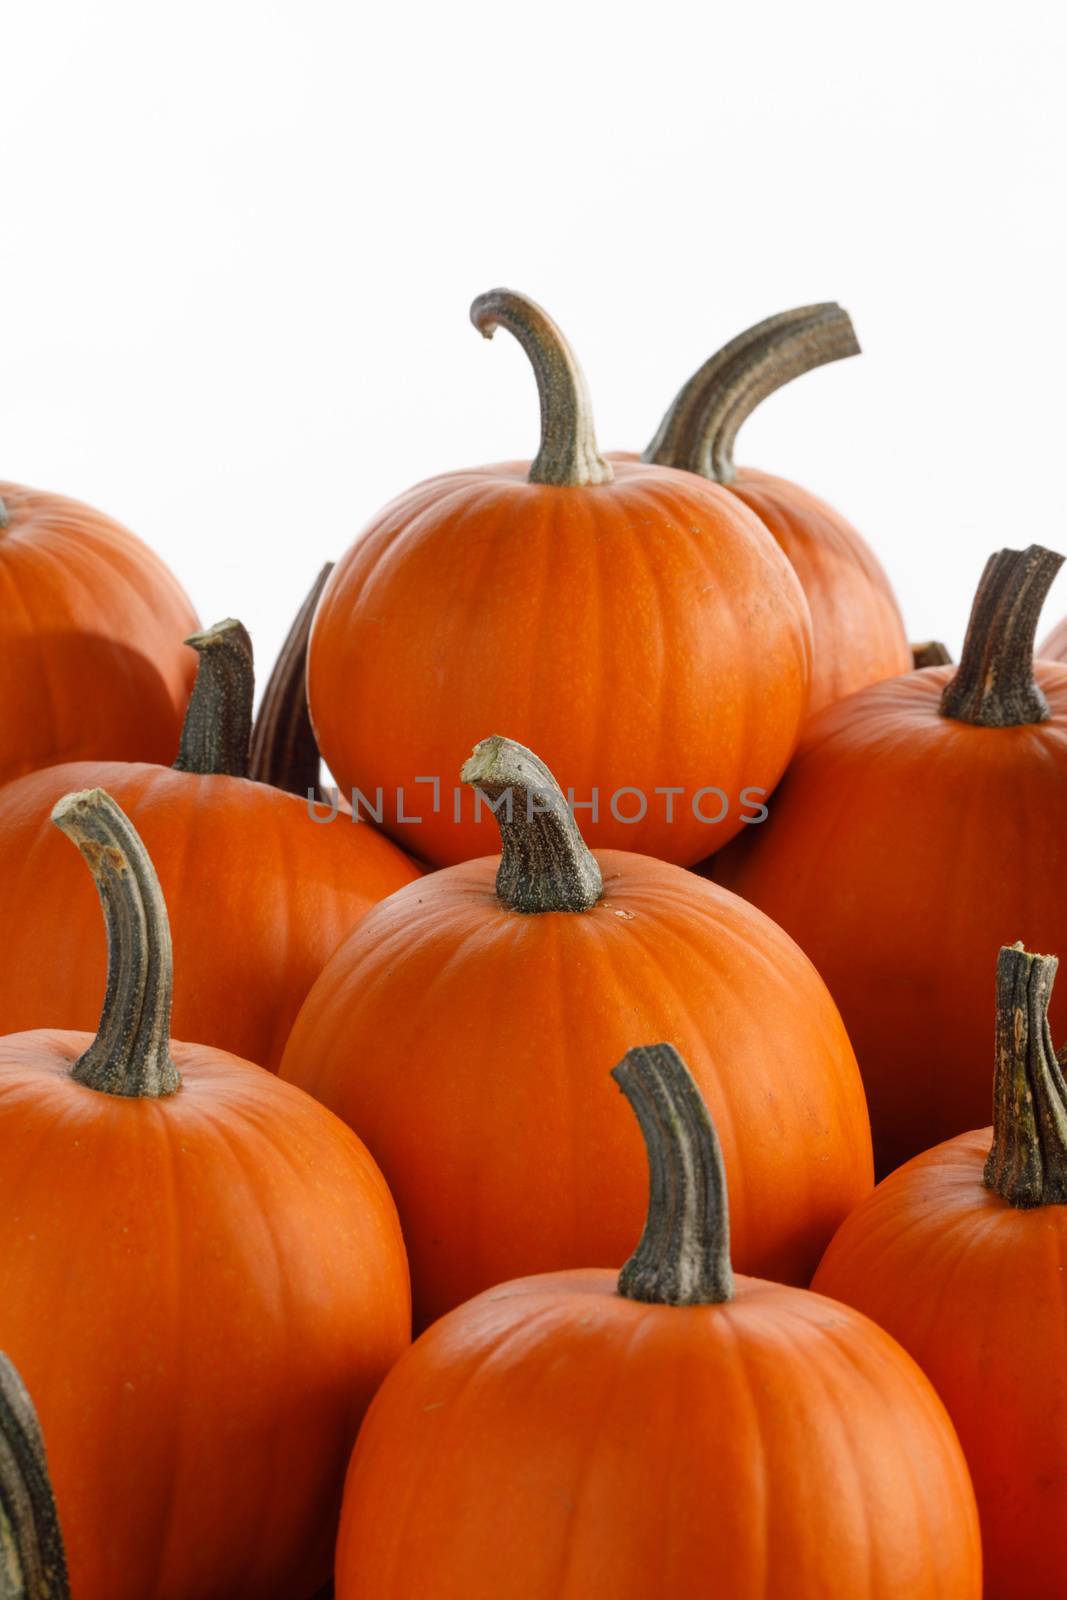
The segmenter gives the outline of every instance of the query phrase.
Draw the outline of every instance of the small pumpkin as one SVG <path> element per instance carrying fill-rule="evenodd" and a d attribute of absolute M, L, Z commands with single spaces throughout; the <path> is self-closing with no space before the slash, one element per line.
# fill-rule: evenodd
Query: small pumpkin
<path fill-rule="evenodd" d="M 436 1323 L 396 1364 L 369 1410 L 346 1481 L 336 1568 L 338 1600 L 499 1600 L 573 1600 L 715 1595 L 720 1600 L 769 1595 L 812 1600 L 832 1594 L 874 1600 L 979 1600 L 981 1563 L 974 1497 L 958 1442 L 934 1390 L 901 1348 L 864 1317 L 808 1291 L 732 1274 L 723 1158 L 697 1088 L 674 1049 L 661 1045 L 630 1051 L 613 1074 L 632 1106 L 648 1149 L 648 1215 L 640 1245 L 620 1273 L 596 1268 L 525 1278 L 493 1288 Z"/>
<path fill-rule="evenodd" d="M 137 763 L 72 763 L 30 774 L 0 790 L 0 921 L 21 936 L 0 967 L 0 1033 L 53 1025 L 86 1030 L 94 1024 L 104 972 L 104 954 L 94 936 L 97 911 L 92 889 L 46 818 L 53 803 L 72 788 L 104 787 L 132 817 L 155 862 L 167 896 L 179 960 L 174 1002 L 176 1031 L 275 1069 L 299 1006 L 336 945 L 372 903 L 418 876 L 416 870 L 393 844 L 367 824 L 319 810 L 312 821 L 307 800 L 247 778 L 253 690 L 252 646 L 241 624 L 230 619 L 190 639 L 201 665 L 173 768 Z"/>
<path fill-rule="evenodd" d="M 61 496 L 0 482 L 0 783 L 43 766 L 82 759 L 159 761 L 171 758 L 194 677 L 194 668 L 182 641 L 200 625 L 189 601 L 170 571 L 139 539 L 101 513 Z"/>
<path fill-rule="evenodd" d="M 97 886 L 109 935 L 105 1003 L 96 1035 L 46 1030 L 0 1037 L 0 1339 L 33 1393 L 48 1447 L 76 1600 L 290 1600 L 314 1592 L 328 1572 L 344 1471 L 364 1407 L 409 1338 L 410 1301 L 404 1249 L 393 1204 L 381 1174 L 358 1139 L 314 1101 L 261 1069 L 218 1050 L 170 1040 L 171 952 L 164 901 L 144 846 L 113 798 L 94 790 L 64 797 L 53 812 L 57 827 L 78 845 Z M 32 946 L 42 966 L 54 958 L 47 945 Z"/>
<path fill-rule="evenodd" d="M 850 316 L 834 302 L 787 311 L 753 326 L 710 358 L 681 388 L 641 460 L 688 471 L 725 486 L 760 517 L 796 571 L 811 610 L 814 656 L 809 714 L 869 684 L 910 670 L 911 655 L 897 601 L 881 564 L 861 535 L 833 508 L 793 482 L 733 462 L 738 429 L 765 398 L 794 379 L 820 366 L 860 353 Z"/>
<path fill-rule="evenodd" d="M 814 962 L 839 1005 L 863 1073 L 871 1114 L 877 1168 L 882 1174 L 928 1145 L 982 1123 L 987 1113 L 988 1087 L 982 1065 L 992 1027 L 992 1000 L 982 976 L 993 965 L 1006 927 L 1016 930 L 1030 947 L 1055 949 L 1067 936 L 1067 666 L 1033 659 L 1033 638 L 1043 598 L 1063 558 L 1038 546 L 992 556 L 978 588 L 959 667 L 931 667 L 871 686 L 814 718 L 788 776 L 771 801 L 769 819 L 709 865 L 717 879 L 761 908 L 792 935 Z"/>
<path fill-rule="evenodd" d="M 669 467 L 605 460 L 598 451 L 584 378 L 558 327 L 526 296 L 496 289 L 474 301 L 471 320 L 487 337 L 502 326 L 518 338 L 534 367 L 541 399 L 542 439 L 537 458 L 433 477 L 397 498 L 373 519 L 335 568 L 316 612 L 309 649 L 308 688 L 313 724 L 324 758 L 346 793 L 356 787 L 384 812 L 384 827 L 419 857 L 441 866 L 488 853 L 495 847 L 491 820 L 444 789 L 457 749 L 469 749 L 487 727 L 504 726 L 570 776 L 579 802 L 598 801 L 587 825 L 591 842 L 691 864 L 737 832 L 747 814 L 744 790 L 772 790 L 793 750 L 809 698 L 811 641 L 808 609 L 794 572 L 756 515 L 725 489 Z"/>
<path fill-rule="evenodd" d="M 637 1132 L 622 1108 L 600 1094 L 601 1077 L 633 1037 L 658 1033 L 682 1048 L 723 1130 L 731 1163 L 736 1249 L 744 1268 L 805 1283 L 837 1223 L 870 1190 L 871 1162 L 866 1110 L 852 1050 L 829 994 L 801 952 L 770 921 L 735 897 L 668 863 L 624 852 L 589 852 L 551 771 L 524 746 L 496 736 L 478 745 L 462 776 L 494 805 L 504 853 L 438 872 L 396 893 L 370 911 L 328 963 L 297 1018 L 279 1070 L 349 1122 L 376 1156 L 397 1201 L 412 1266 L 416 1321 L 420 1327 L 481 1289 L 521 1273 L 622 1260 L 642 1215 L 646 1174 Z"/>
<path fill-rule="evenodd" d="M 997 962 L 996 1061 L 992 1127 L 964 1133 L 914 1158 L 890 1176 L 842 1225 L 817 1272 L 814 1287 L 864 1311 L 899 1340 L 929 1375 L 952 1417 L 969 1463 L 979 1506 L 989 1600 L 1065 1600 L 1067 1573 L 1056 1532 L 1067 1523 L 1067 1368 L 1064 1364 L 1064 1262 L 1067 1257 L 1067 1086 L 1049 1034 L 1048 1006 L 1058 962 L 1054 957 L 1032 955 L 1019 944 L 1001 951 Z"/>

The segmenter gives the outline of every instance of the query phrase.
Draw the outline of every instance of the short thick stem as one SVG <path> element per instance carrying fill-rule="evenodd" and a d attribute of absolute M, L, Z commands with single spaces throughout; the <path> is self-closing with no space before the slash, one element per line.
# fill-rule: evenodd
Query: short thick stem
<path fill-rule="evenodd" d="M 0 1600 L 69 1600 L 69 1585 L 63 1541 L 49 1477 L 42 1433 L 32 1401 L 15 1367 L 6 1355 L 0 1353 Z"/>
<path fill-rule="evenodd" d="M 196 681 L 185 717 L 175 769 L 202 775 L 248 776 L 254 690 L 253 652 L 249 635 L 239 620 L 227 619 L 185 641 L 200 657 Z"/>
<path fill-rule="evenodd" d="M 741 425 L 765 398 L 797 377 L 816 368 L 859 353 L 860 349 L 849 315 L 835 303 L 823 303 L 780 314 L 750 328 L 710 359 L 681 389 L 642 459 L 696 473 L 719 483 L 730 483 L 737 476 L 732 451 Z"/>
<path fill-rule="evenodd" d="M 321 758 L 310 717 L 306 688 L 307 649 L 314 615 L 333 564 L 328 562 L 321 570 L 295 618 L 271 674 L 252 732 L 248 775 L 254 780 L 306 798 L 319 798 Z"/>
<path fill-rule="evenodd" d="M 584 376 L 575 356 L 558 327 L 536 303 L 519 293 L 498 287 L 478 297 L 471 306 L 471 322 L 488 339 L 500 325 L 519 341 L 533 366 L 539 392 L 541 415 L 541 445 L 529 471 L 529 482 L 568 487 L 608 484 L 613 480 L 613 467 L 601 457 L 596 443 L 591 404 Z"/>
<path fill-rule="evenodd" d="M 944 717 L 982 727 L 1005 727 L 1039 723 L 1049 719 L 1049 706 L 1034 677 L 1034 643 L 1039 615 L 1052 582 L 1064 560 L 1063 556 L 1036 544 L 1022 551 L 1003 550 L 989 558 L 974 599 L 958 671 L 944 689 L 939 710 Z"/>
<path fill-rule="evenodd" d="M 952 657 L 950 651 L 942 642 L 935 640 L 912 644 L 913 669 L 924 669 L 928 667 L 948 665 L 952 664 Z"/>
<path fill-rule="evenodd" d="M 728 1302 L 733 1296 L 726 1183 L 720 1146 L 712 1120 L 683 1059 L 671 1045 L 632 1048 L 611 1073 L 634 1110 L 647 1148 L 649 1164 L 649 1204 L 645 1228 L 636 1251 L 619 1272 L 619 1294 L 638 1301 L 678 1306 Z"/>
<path fill-rule="evenodd" d="M 9 526 L 10 520 L 10 514 L 4 501 L 0 498 L 0 531 Z"/>
<path fill-rule="evenodd" d="M 1058 965 L 1057 957 L 1031 954 L 1020 944 L 1000 950 L 996 983 L 996 1059 L 994 1085 L 994 1137 L 983 1175 L 986 1186 L 1018 1209 L 1050 1204 L 1067 1204 L 1067 1085 L 1053 1046 L 1048 1019 L 1048 1007 Z"/>
<path fill-rule="evenodd" d="M 68 794 L 55 805 L 51 819 L 79 848 L 95 881 L 103 910 L 108 944 L 108 961 L 105 997 L 97 1036 L 72 1069 L 73 1079 L 91 1089 L 127 1097 L 160 1097 L 177 1091 L 182 1081 L 168 1051 L 173 982 L 171 942 L 166 908 L 156 873 L 139 836 L 117 803 L 101 789 Z"/>
<path fill-rule="evenodd" d="M 461 769 L 461 778 L 489 800 L 501 833 L 502 855 L 496 881 L 497 896 L 507 907 L 519 912 L 586 911 L 596 904 L 603 890 L 599 866 L 584 842 L 566 800 L 549 768 L 526 747 L 498 735 L 481 741 Z"/>

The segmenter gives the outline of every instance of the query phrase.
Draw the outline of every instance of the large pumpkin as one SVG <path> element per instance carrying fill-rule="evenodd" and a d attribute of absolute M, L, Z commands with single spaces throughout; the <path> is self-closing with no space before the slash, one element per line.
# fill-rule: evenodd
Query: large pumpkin
<path fill-rule="evenodd" d="M 419 1327 L 490 1284 L 522 1273 L 622 1260 L 642 1213 L 646 1177 L 639 1137 L 622 1107 L 601 1093 L 602 1075 L 635 1037 L 664 1036 L 683 1050 L 723 1132 L 730 1159 L 736 1250 L 743 1267 L 788 1281 L 806 1283 L 831 1232 L 872 1185 L 868 1119 L 854 1057 L 834 1005 L 806 958 L 779 929 L 741 900 L 672 865 L 626 852 L 589 853 L 548 768 L 521 745 L 495 737 L 479 746 L 463 775 L 497 806 L 504 855 L 443 869 L 374 907 L 332 958 L 300 1011 L 279 1070 L 349 1121 L 373 1151 L 396 1198 L 409 1250 Z"/>
<path fill-rule="evenodd" d="M 200 625 L 189 601 L 165 565 L 133 535 L 98 512 L 60 496 L 0 482 L 0 782 L 44 766 L 83 759 L 164 761 L 172 757 L 194 674 L 193 662 L 182 640 Z"/>
<path fill-rule="evenodd" d="M 696 1087 L 674 1050 L 662 1046 L 631 1050 L 614 1074 L 635 1110 L 650 1151 L 648 1217 L 641 1243 L 620 1274 L 596 1268 L 506 1282 L 449 1314 L 418 1341 L 387 1377 L 361 1431 L 347 1479 L 337 1557 L 337 1600 L 589 1600 L 648 1600 L 659 1596 L 808 1600 L 980 1600 L 981 1566 L 974 1497 L 958 1442 L 934 1390 L 897 1344 L 857 1313 L 804 1290 L 732 1274 L 722 1156 Z"/>
<path fill-rule="evenodd" d="M 63 798 L 54 820 L 79 846 L 99 889 L 109 930 L 106 1001 L 96 1035 L 44 1030 L 0 1038 L 0 1345 L 19 1366 L 41 1415 L 76 1600 L 293 1600 L 312 1593 L 327 1574 L 345 1467 L 364 1407 L 408 1339 L 410 1306 L 404 1251 L 393 1203 L 379 1171 L 355 1135 L 314 1101 L 252 1064 L 202 1045 L 169 1040 L 171 961 L 165 906 L 143 844 L 113 800 L 97 791 Z M 29 952 L 41 965 L 55 959 L 47 944 L 32 943 Z"/>
<path fill-rule="evenodd" d="M 606 461 L 598 454 L 584 379 L 560 332 L 540 309 L 520 295 L 498 289 L 475 300 L 471 318 L 486 336 L 502 325 L 519 339 L 534 365 L 541 397 L 542 443 L 534 463 L 512 462 L 432 478 L 400 496 L 371 522 L 333 571 L 315 617 L 309 653 L 308 688 L 313 723 L 324 758 L 346 792 L 356 786 L 413 854 L 442 866 L 492 851 L 492 820 L 476 820 L 468 795 L 450 789 L 456 749 L 469 749 L 487 728 L 504 726 L 571 779 L 579 803 L 597 802 L 587 825 L 591 842 L 693 863 L 737 832 L 746 814 L 746 792 L 772 789 L 791 754 L 809 700 L 810 617 L 796 576 L 756 515 L 726 490 L 670 468 Z"/>
<path fill-rule="evenodd" d="M 763 399 L 793 379 L 820 366 L 860 352 L 849 315 L 833 302 L 799 308 L 770 318 L 746 331 L 709 359 L 680 390 L 641 460 L 694 472 L 726 487 L 761 518 L 795 569 L 808 600 L 813 624 L 814 660 L 809 714 L 873 682 L 907 671 L 912 657 L 899 609 L 882 565 L 861 536 L 836 510 L 795 483 L 752 468 L 735 466 L 733 451 L 738 429 Z"/>
<path fill-rule="evenodd" d="M 968 1132 L 918 1156 L 887 1178 L 841 1227 L 816 1275 L 815 1287 L 863 1310 L 898 1339 L 929 1375 L 953 1418 L 972 1473 L 978 1499 L 987 1576 L 986 1600 L 1065 1600 L 1067 1581 L 1060 1534 L 1067 1521 L 1067 1365 L 1064 1360 L 1064 1264 L 1067 1259 L 1067 1087 L 1051 1041 L 1047 1012 L 1057 959 L 1030 955 L 1019 945 L 1001 951 L 997 972 L 996 1065 L 992 1128 Z M 929 1071 L 941 1067 L 933 1054 Z"/>
<path fill-rule="evenodd" d="M 878 1169 L 883 1173 L 931 1143 L 983 1123 L 989 1108 L 984 1063 L 992 1026 L 992 1000 L 985 980 L 1008 928 L 1035 948 L 1056 949 L 1067 937 L 1067 666 L 1032 660 L 1034 631 L 1043 596 L 1063 558 L 1035 547 L 992 557 L 977 594 L 960 666 L 924 669 L 875 685 L 825 710 L 811 725 L 803 747 L 770 804 L 769 818 L 711 864 L 716 878 L 763 909 L 794 937 L 812 959 L 840 1007 L 867 1086 Z"/>
<path fill-rule="evenodd" d="M 230 621 L 192 639 L 201 661 L 175 768 L 133 763 L 72 763 L 29 774 L 0 790 L 0 922 L 17 933 L 0 968 L 0 1033 L 49 1025 L 83 1029 L 93 1026 L 104 975 L 104 956 L 94 935 L 97 912 L 93 889 L 47 819 L 52 804 L 72 787 L 105 787 L 136 822 L 155 863 L 167 895 L 178 958 L 174 1023 L 179 1034 L 224 1048 L 267 1067 L 276 1067 L 299 1005 L 335 947 L 372 903 L 418 876 L 415 869 L 392 843 L 368 825 L 320 808 L 311 819 L 307 800 L 246 778 L 253 688 L 251 646 L 241 624 Z"/>

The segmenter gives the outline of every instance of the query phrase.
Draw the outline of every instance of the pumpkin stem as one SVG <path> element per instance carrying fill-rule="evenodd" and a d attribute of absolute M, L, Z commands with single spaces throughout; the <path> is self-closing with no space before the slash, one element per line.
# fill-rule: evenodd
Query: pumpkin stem
<path fill-rule="evenodd" d="M 548 767 L 525 746 L 496 734 L 480 742 L 461 769 L 461 780 L 479 790 L 491 803 L 501 833 L 502 853 L 496 881 L 497 897 L 516 912 L 586 911 L 596 904 L 602 894 L 602 877 L 595 858 L 586 846 L 562 791 Z"/>
<path fill-rule="evenodd" d="M 311 722 L 306 691 L 306 659 L 311 626 L 322 591 L 334 565 L 328 562 L 321 570 L 295 618 L 272 670 L 252 732 L 248 775 L 256 781 L 307 798 L 320 798 L 320 753 Z"/>
<path fill-rule="evenodd" d="M 227 619 L 183 641 L 199 653 L 198 672 L 184 720 L 178 755 L 173 769 L 203 775 L 248 776 L 254 684 L 252 643 L 244 626 L 236 619 Z"/>
<path fill-rule="evenodd" d="M 1044 722 L 1050 715 L 1048 704 L 1033 674 L 1035 633 L 1042 605 L 1064 557 L 1037 544 L 1023 551 L 1003 550 L 989 557 L 974 599 L 958 671 L 944 689 L 940 703 L 940 715 L 981 727 L 1006 727 Z"/>
<path fill-rule="evenodd" d="M 79 847 L 97 886 L 107 931 L 108 963 L 105 996 L 97 1036 L 71 1070 L 75 1081 L 98 1091 L 129 1097 L 162 1097 L 180 1089 L 181 1078 L 168 1052 L 173 980 L 171 941 L 166 907 L 154 867 L 136 830 L 116 802 L 101 789 L 70 793 L 54 806 L 52 822 Z"/>
<path fill-rule="evenodd" d="M 49 1476 L 41 1429 L 32 1401 L 12 1361 L 0 1352 L 0 1600 L 69 1600 L 70 1592 L 64 1546 Z"/>
<path fill-rule="evenodd" d="M 533 366 L 539 392 L 541 415 L 541 444 L 528 474 L 529 482 L 561 486 L 585 486 L 611 483 L 614 476 L 612 466 L 600 456 L 596 442 L 591 404 L 585 379 L 575 356 L 558 327 L 537 304 L 522 294 L 499 287 L 477 297 L 469 310 L 472 323 L 488 339 L 501 325 L 519 341 Z"/>
<path fill-rule="evenodd" d="M 680 390 L 641 459 L 656 464 L 686 470 L 728 485 L 737 476 L 732 452 L 740 426 L 765 398 L 800 375 L 827 364 L 861 352 L 849 315 L 837 303 L 823 303 L 787 311 L 753 326 L 711 357 Z"/>
<path fill-rule="evenodd" d="M 649 1163 L 649 1205 L 644 1231 L 636 1250 L 619 1272 L 618 1289 L 624 1297 L 653 1304 L 688 1305 L 729 1302 L 734 1292 L 730 1251 L 727 1194 L 722 1154 L 714 1124 L 686 1064 L 672 1045 L 662 1044 L 631 1049 L 611 1073 L 632 1107 L 646 1144 Z"/>
<path fill-rule="evenodd" d="M 3 499 L 0 497 L 0 530 L 6 529 L 10 522 L 10 514 Z"/>
<path fill-rule="evenodd" d="M 929 667 L 953 664 L 950 651 L 942 642 L 935 640 L 930 640 L 912 645 L 912 653 L 913 669 L 923 669 Z"/>
<path fill-rule="evenodd" d="M 999 952 L 996 983 L 996 1058 L 993 1107 L 994 1137 L 984 1171 L 984 1184 L 1015 1207 L 1030 1208 L 1047 1204 L 1067 1204 L 1067 1085 L 1052 1043 L 1047 1011 L 1059 961 L 1055 957 L 1030 954 L 1018 943 Z"/>

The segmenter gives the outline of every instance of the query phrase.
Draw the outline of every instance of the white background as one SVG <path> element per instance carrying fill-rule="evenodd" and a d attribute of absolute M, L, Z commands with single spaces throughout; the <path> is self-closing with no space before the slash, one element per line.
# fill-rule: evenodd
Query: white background
<path fill-rule="evenodd" d="M 1064 286 L 1067 281 L 1063 11 L 1048 0 L 1005 7 L 801 0 L 788 4 L 481 4 L 359 6 L 299 1 L 174 4 L 2 1 L 0 32 L 0 476 L 69 493 L 109 511 L 155 545 L 178 573 L 206 621 L 236 613 L 251 627 L 265 669 L 310 578 L 390 495 L 432 472 L 533 452 L 537 428 L 536 390 L 517 346 L 503 336 L 485 345 L 466 321 L 472 295 L 503 282 L 544 302 L 575 343 L 592 388 L 602 448 L 642 448 L 679 383 L 717 345 L 757 319 L 794 304 L 837 298 L 851 310 L 866 354 L 808 377 L 770 400 L 744 431 L 738 458 L 794 478 L 836 503 L 873 541 L 897 586 L 913 638 L 941 635 L 957 651 L 975 579 L 991 549 L 1036 540 L 1067 549 Z M 1059 580 L 1046 622 L 1067 611 L 1067 580 Z"/>

